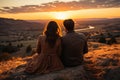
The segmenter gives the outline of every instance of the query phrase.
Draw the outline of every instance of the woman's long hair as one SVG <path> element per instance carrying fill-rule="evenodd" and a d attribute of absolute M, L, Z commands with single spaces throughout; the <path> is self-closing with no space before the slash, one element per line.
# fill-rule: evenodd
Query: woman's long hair
<path fill-rule="evenodd" d="M 46 42 L 49 42 L 47 43 L 51 46 L 49 47 L 54 47 L 55 44 L 57 39 L 61 36 L 62 36 L 61 31 L 61 29 L 55 21 L 50 21 L 45 28 L 43 34 L 44 35 L 46 36 Z"/>

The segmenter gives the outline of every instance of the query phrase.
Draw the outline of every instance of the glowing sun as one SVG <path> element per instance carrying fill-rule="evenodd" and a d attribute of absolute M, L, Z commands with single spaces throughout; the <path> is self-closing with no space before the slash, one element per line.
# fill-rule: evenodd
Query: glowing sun
<path fill-rule="evenodd" d="M 63 12 L 56 12 L 54 16 L 55 16 L 56 19 L 61 19 L 59 20 L 67 19 L 68 18 L 68 14 Z"/>

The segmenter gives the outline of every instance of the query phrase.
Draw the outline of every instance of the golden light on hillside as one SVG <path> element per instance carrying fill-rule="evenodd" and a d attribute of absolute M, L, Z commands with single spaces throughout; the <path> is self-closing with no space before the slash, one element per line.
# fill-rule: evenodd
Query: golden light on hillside
<path fill-rule="evenodd" d="M 64 12 L 56 12 L 54 16 L 55 19 L 58 19 L 63 20 L 69 18 L 69 14 L 68 14 Z"/>

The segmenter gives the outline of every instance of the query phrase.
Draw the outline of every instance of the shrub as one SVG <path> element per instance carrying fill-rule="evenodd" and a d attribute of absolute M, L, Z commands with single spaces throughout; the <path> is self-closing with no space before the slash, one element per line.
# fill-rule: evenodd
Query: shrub
<path fill-rule="evenodd" d="M 7 45 L 9 46 L 4 46 L 3 50 L 2 51 L 2 52 L 6 52 L 11 53 L 16 52 L 20 49 L 16 46 L 11 46 Z"/>
<path fill-rule="evenodd" d="M 20 48 L 20 46 L 21 45 L 17 44 L 17 47 Z"/>
<path fill-rule="evenodd" d="M 31 45 L 28 45 L 26 49 L 26 53 L 30 53 L 32 50 L 32 49 Z"/>
<path fill-rule="evenodd" d="M 23 44 L 21 42 L 20 47 L 23 47 Z"/>
<path fill-rule="evenodd" d="M 109 41 L 108 39 L 107 45 L 108 43 L 110 45 L 115 43 L 116 45 L 117 42 L 114 36 L 111 36 Z"/>
<path fill-rule="evenodd" d="M 12 58 L 10 54 L 8 53 L 4 53 L 0 55 L 0 61 L 3 61 L 8 60 Z"/>
<path fill-rule="evenodd" d="M 9 42 L 8 46 L 12 46 L 12 44 L 13 43 Z"/>
<path fill-rule="evenodd" d="M 106 43 L 106 40 L 104 35 L 102 34 L 101 33 L 99 40 L 100 43 Z"/>

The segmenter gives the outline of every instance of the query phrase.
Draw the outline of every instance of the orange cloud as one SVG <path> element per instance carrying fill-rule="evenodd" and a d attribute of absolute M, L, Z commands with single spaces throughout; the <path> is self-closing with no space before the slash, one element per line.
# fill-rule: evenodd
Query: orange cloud
<path fill-rule="evenodd" d="M 17 7 L 3 7 L 0 9 L 0 13 L 24 13 L 39 12 L 49 12 L 64 11 L 79 10 L 83 9 L 87 9 L 100 8 L 107 8 L 120 7 L 120 1 L 118 0 L 81 0 L 79 1 L 64 2 L 62 2 L 56 1 L 42 4 L 40 5 L 28 5 Z"/>

